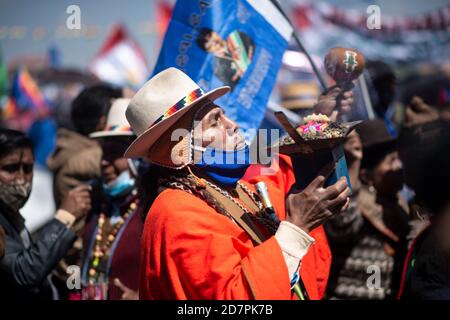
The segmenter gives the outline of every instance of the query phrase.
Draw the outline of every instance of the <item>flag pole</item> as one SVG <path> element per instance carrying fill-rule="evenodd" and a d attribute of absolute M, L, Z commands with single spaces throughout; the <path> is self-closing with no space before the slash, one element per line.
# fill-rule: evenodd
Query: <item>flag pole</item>
<path fill-rule="evenodd" d="M 270 0 L 278 10 L 284 17 L 286 19 L 293 29 L 293 33 L 292 34 L 294 38 L 294 39 L 302 52 L 304 53 L 308 60 L 313 70 L 317 77 L 319 82 L 322 87 L 323 90 L 326 90 L 327 86 L 325 81 L 322 75 L 309 54 L 303 45 L 298 36 L 295 30 L 294 26 L 285 12 L 277 0 Z"/>

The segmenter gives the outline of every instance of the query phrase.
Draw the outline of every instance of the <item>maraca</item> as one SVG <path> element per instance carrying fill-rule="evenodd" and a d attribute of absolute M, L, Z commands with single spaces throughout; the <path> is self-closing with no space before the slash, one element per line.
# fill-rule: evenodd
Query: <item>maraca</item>
<path fill-rule="evenodd" d="M 339 113 L 340 109 L 343 92 L 353 89 L 352 81 L 359 77 L 359 76 L 363 71 L 365 63 L 364 56 L 357 50 L 350 48 L 335 47 L 328 51 L 324 59 L 324 66 L 329 76 L 335 80 L 336 84 L 326 90 L 325 94 L 338 86 L 342 89 L 342 93 L 336 97 L 336 111 Z"/>
<path fill-rule="evenodd" d="M 356 50 L 351 48 L 346 48 L 336 47 L 329 50 L 325 56 L 324 63 L 326 71 L 330 77 L 334 79 L 337 85 L 343 88 L 351 87 L 351 82 L 357 78 L 362 72 L 364 68 L 365 62 L 364 56 L 360 52 Z"/>

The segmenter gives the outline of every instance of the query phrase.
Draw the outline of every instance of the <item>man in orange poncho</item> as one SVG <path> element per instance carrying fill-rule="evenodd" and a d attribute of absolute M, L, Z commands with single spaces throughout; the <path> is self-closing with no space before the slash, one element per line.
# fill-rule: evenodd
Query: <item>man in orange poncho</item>
<path fill-rule="evenodd" d="M 290 172 L 281 172 L 275 177 L 265 177 L 278 219 L 266 213 L 252 184 L 241 180 L 249 166 L 249 149 L 236 126 L 213 101 L 229 91 L 229 87 L 222 87 L 206 93 L 201 90 L 196 83 L 178 69 L 170 68 L 154 76 L 134 96 L 127 109 L 127 118 L 138 137 L 124 154 L 128 157 L 143 157 L 155 165 L 155 186 L 158 192 L 146 219 L 142 241 L 140 299 L 297 299 L 296 295 L 319 299 L 323 292 L 329 269 L 330 256 L 328 246 L 320 225 L 328 218 L 346 209 L 350 191 L 344 178 L 326 189 L 323 185 L 325 178 L 319 175 L 303 192 L 288 192 L 293 176 Z M 284 158 L 283 170 L 292 170 Z"/>

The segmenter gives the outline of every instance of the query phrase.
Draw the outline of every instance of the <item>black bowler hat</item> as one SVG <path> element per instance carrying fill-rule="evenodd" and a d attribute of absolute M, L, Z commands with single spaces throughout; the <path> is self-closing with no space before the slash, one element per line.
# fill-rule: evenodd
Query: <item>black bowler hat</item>
<path fill-rule="evenodd" d="M 362 166 L 363 168 L 372 169 L 389 153 L 397 149 L 397 138 L 392 137 L 389 133 L 387 126 L 382 119 L 374 119 L 372 120 L 365 121 L 356 128 L 362 142 L 363 148 L 363 155 Z"/>

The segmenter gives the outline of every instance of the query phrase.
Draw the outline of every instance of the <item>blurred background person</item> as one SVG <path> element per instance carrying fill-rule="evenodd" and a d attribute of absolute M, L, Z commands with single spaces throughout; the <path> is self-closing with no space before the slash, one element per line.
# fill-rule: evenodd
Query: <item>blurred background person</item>
<path fill-rule="evenodd" d="M 32 238 L 25 226 L 24 220 L 19 211 L 27 201 L 30 193 L 33 174 L 34 157 L 31 140 L 22 133 L 14 130 L 6 129 L 0 129 L 0 224 L 6 233 L 4 257 L 0 261 L 0 297 L 3 299 L 19 298 L 58 299 L 58 294 L 51 281 L 50 273 L 53 268 L 64 255 L 71 246 L 76 237 L 74 232 L 71 228 L 74 222 L 82 218 L 90 210 L 91 202 L 89 193 L 90 187 L 83 185 L 71 190 L 61 202 L 61 205 L 57 211 L 54 218 L 43 227 Z"/>
<path fill-rule="evenodd" d="M 0 226 L 0 259 L 4 256 L 5 248 L 5 233 L 4 229 Z"/>
<path fill-rule="evenodd" d="M 105 126 L 106 118 L 111 105 L 111 101 L 122 96 L 122 90 L 105 84 L 100 84 L 85 88 L 72 102 L 71 113 L 71 118 L 75 131 L 72 131 L 65 128 L 59 128 L 58 133 L 56 149 L 50 157 L 47 162 L 49 169 L 54 173 L 54 195 L 57 206 L 67 191 L 83 182 L 100 177 L 100 164 L 101 150 L 97 142 L 89 139 L 88 135 L 95 131 L 103 130 Z"/>
<path fill-rule="evenodd" d="M 98 190 L 95 194 L 94 201 L 98 203 L 86 219 L 86 225 L 83 237 L 82 292 L 81 299 L 86 300 L 126 299 L 133 300 L 138 300 L 139 274 L 140 241 L 143 225 L 139 211 L 139 203 L 136 180 L 138 166 L 136 161 L 125 159 L 123 155 L 127 147 L 135 137 L 125 116 L 125 111 L 129 103 L 129 99 L 116 99 L 112 105 L 107 120 L 105 130 L 92 133 L 90 137 L 99 141 L 102 149 L 101 168 L 101 176 Z"/>
<path fill-rule="evenodd" d="M 450 170 L 448 163 L 448 154 L 450 130 L 446 113 L 449 103 L 445 95 L 436 96 L 436 92 L 443 92 L 447 90 L 440 80 L 431 91 L 423 90 L 430 84 L 426 83 L 421 86 L 415 86 L 417 94 L 427 93 L 424 98 L 414 95 L 406 109 L 405 116 L 405 121 L 399 137 L 400 155 L 404 163 L 406 182 L 415 192 L 412 208 L 414 218 L 409 238 L 411 242 L 403 270 L 402 282 L 399 290 L 398 299 L 450 299 L 449 262 L 450 253 L 449 248 L 450 241 L 448 236 L 450 232 L 448 203 L 449 199 L 446 184 Z"/>
<path fill-rule="evenodd" d="M 408 215 L 405 209 L 398 204 L 398 193 L 403 185 L 401 165 L 396 148 L 396 140 L 390 136 L 383 120 L 378 119 L 362 123 L 357 129 L 357 133 L 350 134 L 345 144 L 345 152 L 348 165 L 352 188 L 352 199 L 349 209 L 341 215 L 331 219 L 325 226 L 333 256 L 330 279 L 327 290 L 327 297 L 331 299 L 384 299 L 393 297 L 399 285 L 402 265 L 406 250 L 406 235 L 408 231 Z M 374 266 L 379 270 L 381 282 L 378 287 L 370 287 L 368 280 L 370 275 L 368 271 L 370 266 Z"/>
<path fill-rule="evenodd" d="M 62 199 L 70 189 L 84 183 L 89 183 L 100 177 L 100 169 L 101 149 L 97 141 L 91 139 L 87 136 L 94 131 L 102 130 L 105 126 L 106 119 L 112 100 L 122 96 L 122 90 L 106 84 L 99 84 L 85 87 L 72 102 L 71 111 L 71 121 L 75 131 L 62 127 L 58 129 L 56 147 L 53 153 L 48 159 L 47 164 L 49 169 L 53 174 L 53 192 L 55 205 L 59 206 Z M 67 289 L 65 284 L 67 277 L 66 269 L 70 265 L 79 265 L 81 261 L 82 242 L 80 237 L 83 231 L 84 220 L 80 220 L 74 227 L 76 233 L 79 237 L 54 271 L 55 283 L 58 287 L 62 296 L 67 297 Z"/>
<path fill-rule="evenodd" d="M 450 178 L 450 131 L 448 125 L 441 128 L 440 135 L 433 144 L 433 150 L 427 153 L 420 167 L 419 183 L 416 189 L 417 202 L 429 215 L 430 223 L 423 229 L 411 244 L 404 267 L 401 287 L 398 297 L 402 299 L 437 299 L 450 300 L 450 196 L 447 185 Z"/>
<path fill-rule="evenodd" d="M 417 96 L 413 96 L 405 111 L 405 120 L 399 135 L 399 155 L 402 161 L 404 170 L 405 184 L 412 191 L 410 202 L 411 211 L 410 232 L 407 237 L 409 244 L 422 230 L 428 226 L 432 214 L 423 206 L 418 203 L 415 193 L 420 187 L 422 174 L 423 162 L 436 147 L 444 123 L 440 117 L 438 111 L 433 107 L 425 103 L 423 99 Z"/>
<path fill-rule="evenodd" d="M 372 60 L 367 62 L 366 69 L 373 89 L 370 93 L 371 96 L 372 106 L 377 116 L 381 118 L 385 118 L 387 112 L 395 97 L 396 91 L 396 78 L 393 67 L 386 62 L 379 60 Z"/>

